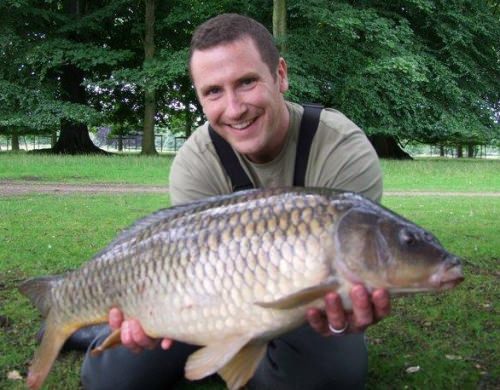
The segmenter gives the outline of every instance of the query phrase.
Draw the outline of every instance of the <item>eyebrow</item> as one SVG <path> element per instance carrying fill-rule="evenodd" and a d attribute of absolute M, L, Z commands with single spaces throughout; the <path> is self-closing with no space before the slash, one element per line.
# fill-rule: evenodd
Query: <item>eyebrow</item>
<path fill-rule="evenodd" d="M 243 75 L 237 79 L 236 79 L 235 83 L 238 84 L 245 80 L 250 79 L 255 79 L 257 80 L 261 78 L 258 73 L 252 71 Z M 209 91 L 214 88 L 222 88 L 220 84 L 211 84 L 206 86 L 202 86 L 200 89 L 201 94 L 203 95 L 207 93 Z"/>

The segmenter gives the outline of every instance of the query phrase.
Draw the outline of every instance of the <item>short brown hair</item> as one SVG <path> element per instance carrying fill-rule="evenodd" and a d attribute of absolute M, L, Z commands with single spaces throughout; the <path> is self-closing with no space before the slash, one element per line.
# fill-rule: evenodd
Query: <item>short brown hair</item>
<path fill-rule="evenodd" d="M 273 36 L 262 24 L 251 18 L 242 15 L 229 13 L 219 15 L 208 20 L 199 26 L 194 33 L 191 42 L 189 56 L 189 68 L 191 71 L 191 61 L 194 51 L 209 49 L 222 44 L 231 43 L 248 37 L 253 40 L 260 55 L 263 62 L 269 67 L 271 74 L 275 77 L 279 62 L 279 52 L 274 42 Z"/>

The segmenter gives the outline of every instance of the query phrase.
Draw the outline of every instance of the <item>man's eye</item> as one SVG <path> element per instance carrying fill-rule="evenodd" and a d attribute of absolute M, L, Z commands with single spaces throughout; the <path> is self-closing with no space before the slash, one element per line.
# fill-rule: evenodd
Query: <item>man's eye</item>
<path fill-rule="evenodd" d="M 254 79 L 256 78 L 246 78 L 241 81 L 241 84 L 244 86 L 249 86 L 254 84 L 256 80 Z"/>
<path fill-rule="evenodd" d="M 215 88 L 211 88 L 206 91 L 206 95 L 209 96 L 211 96 L 216 95 L 220 93 L 221 89 L 219 88 L 213 87 Z"/>

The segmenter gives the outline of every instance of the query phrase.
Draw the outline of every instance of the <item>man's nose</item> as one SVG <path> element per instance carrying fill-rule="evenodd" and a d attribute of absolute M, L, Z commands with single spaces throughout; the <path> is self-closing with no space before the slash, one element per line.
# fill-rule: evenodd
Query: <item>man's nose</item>
<path fill-rule="evenodd" d="M 225 113 L 226 117 L 230 119 L 240 119 L 246 110 L 246 106 L 239 95 L 233 92 L 227 94 Z"/>

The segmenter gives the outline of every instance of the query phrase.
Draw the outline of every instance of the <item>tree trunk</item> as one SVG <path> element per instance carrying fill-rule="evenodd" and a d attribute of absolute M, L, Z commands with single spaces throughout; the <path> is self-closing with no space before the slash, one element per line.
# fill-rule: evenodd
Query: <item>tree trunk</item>
<path fill-rule="evenodd" d="M 398 159 L 412 159 L 412 157 L 401 148 L 395 138 L 391 136 L 381 135 L 376 134 L 368 137 L 370 141 L 375 149 L 379 158 Z"/>
<path fill-rule="evenodd" d="M 20 150 L 19 139 L 19 135 L 15 130 L 12 134 L 11 146 L 11 150 L 14 151 L 18 151 Z"/>
<path fill-rule="evenodd" d="M 106 153 L 105 151 L 94 145 L 90 138 L 87 125 L 69 120 L 63 119 L 61 122 L 61 129 L 59 137 L 55 145 L 50 151 L 59 154 L 83 154 Z M 63 100 L 75 103 L 86 104 L 86 94 L 85 89 L 82 84 L 84 79 L 84 72 L 73 65 L 67 65 L 62 68 L 61 85 L 63 92 Z"/>
<path fill-rule="evenodd" d="M 144 124 L 142 142 L 142 154 L 148 154 L 146 155 L 156 154 L 154 128 L 155 122 L 154 118 L 156 113 L 156 103 L 154 87 L 150 86 L 148 81 L 146 81 L 145 90 L 145 99 Z M 155 0 L 145 0 L 145 32 L 144 43 L 145 59 L 144 63 L 146 64 L 154 58 L 155 49 L 154 36 L 155 10 Z"/>
<path fill-rule="evenodd" d="M 107 154 L 107 152 L 94 145 L 89 136 L 87 124 L 65 119 L 61 120 L 61 127 L 59 137 L 57 141 L 50 150 L 40 150 L 43 152 L 62 154 Z M 87 104 L 85 89 L 83 85 L 84 77 L 84 72 L 72 64 L 68 64 L 62 67 L 61 84 L 62 96 L 62 100 L 69 102 L 81 104 Z M 63 5 L 65 13 L 69 16 L 78 19 L 82 17 L 85 11 L 86 4 L 86 0 L 64 0 Z M 69 36 L 70 39 L 78 40 L 78 36 Z"/>
<path fill-rule="evenodd" d="M 51 148 L 53 148 L 57 142 L 57 130 L 55 129 L 54 128 L 51 132 Z"/>
<path fill-rule="evenodd" d="M 193 119 L 193 114 L 190 112 L 189 105 L 187 105 L 185 111 L 185 134 L 186 138 L 187 138 L 191 135 Z"/>
<path fill-rule="evenodd" d="M 467 157 L 470 158 L 474 158 L 475 156 L 475 148 L 473 144 L 468 144 L 467 147 Z"/>
<path fill-rule="evenodd" d="M 445 153 L 445 150 L 443 145 L 440 145 L 439 148 L 440 153 L 440 157 L 444 157 Z"/>
<path fill-rule="evenodd" d="M 123 136 L 122 134 L 118 134 L 117 141 L 117 147 L 118 151 L 122 152 L 123 150 Z"/>
<path fill-rule="evenodd" d="M 456 157 L 459 158 L 463 158 L 463 150 L 462 145 L 457 145 L 456 148 Z"/>
<path fill-rule="evenodd" d="M 286 45 L 287 23 L 286 0 L 273 0 L 273 35 L 277 41 L 278 47 L 283 56 L 286 52 Z"/>

